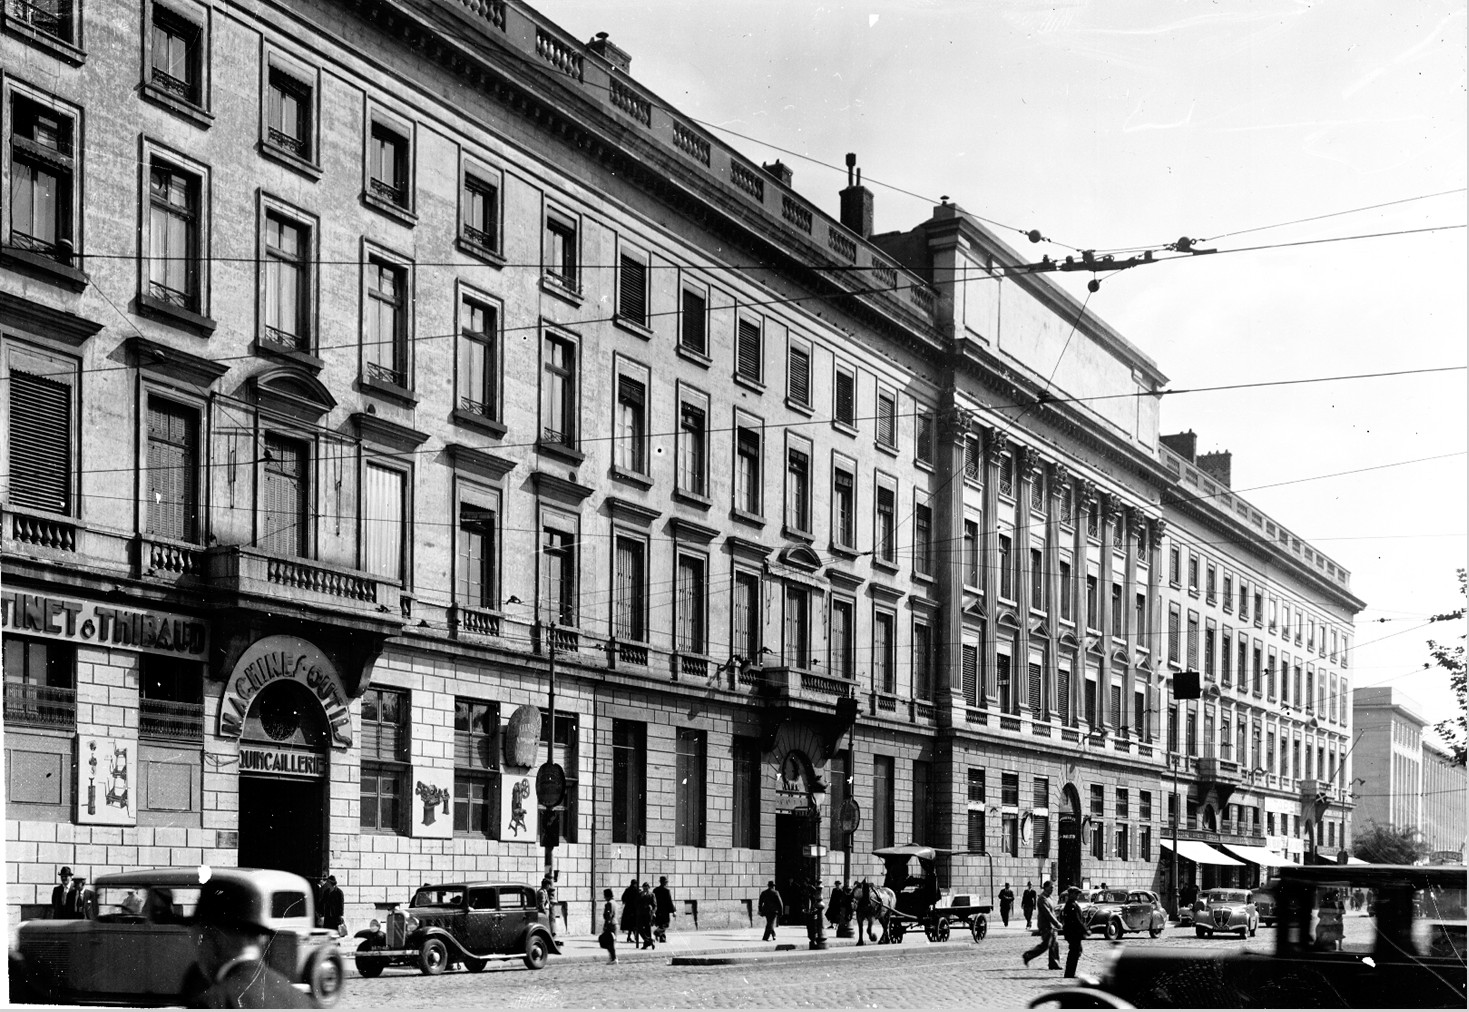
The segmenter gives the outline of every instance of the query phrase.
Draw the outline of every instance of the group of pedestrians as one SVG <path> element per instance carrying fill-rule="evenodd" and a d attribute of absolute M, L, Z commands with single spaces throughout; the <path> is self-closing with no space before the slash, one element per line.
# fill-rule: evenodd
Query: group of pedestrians
<path fill-rule="evenodd" d="M 654 888 L 647 881 L 640 885 L 634 877 L 621 895 L 622 912 L 619 918 L 616 913 L 612 889 L 603 889 L 604 906 L 599 944 L 609 952 L 609 963 L 616 963 L 616 937 L 619 930 L 624 934 L 626 944 L 636 944 L 638 949 L 654 949 L 657 942 L 667 942 L 666 932 L 673 918 L 677 915 L 667 876 L 660 876 L 658 887 Z"/>
<path fill-rule="evenodd" d="M 1038 900 L 1038 895 L 1031 882 L 1027 881 L 1021 900 L 1021 907 L 1028 930 L 1032 925 L 1033 916 L 1037 908 Z M 1003 926 L 1008 926 L 1014 903 L 1014 893 L 1007 881 L 998 895 L 1000 903 L 1000 912 Z"/>
<path fill-rule="evenodd" d="M 51 900 L 51 919 L 83 919 L 88 916 L 94 896 L 93 891 L 87 886 L 85 877 L 73 875 L 72 870 L 69 866 L 62 866 L 58 872 L 58 884 L 53 888 Z"/>
<path fill-rule="evenodd" d="M 1087 930 L 1086 922 L 1080 902 L 1082 890 L 1074 886 L 1066 890 L 1066 899 L 1058 914 L 1052 897 L 1053 885 L 1048 879 L 1043 884 L 1040 895 L 1033 901 L 1034 907 L 1027 905 L 1025 911 L 1027 928 L 1031 925 L 1032 913 L 1038 915 L 1039 943 L 1022 954 L 1022 962 L 1028 966 L 1032 960 L 1043 953 L 1047 955 L 1047 969 L 1060 970 L 1058 935 L 1067 941 L 1067 955 L 1063 976 L 1075 977 Z M 1035 894 L 1027 882 L 1026 898 Z M 1002 917 L 1005 909 L 1002 897 Z"/>

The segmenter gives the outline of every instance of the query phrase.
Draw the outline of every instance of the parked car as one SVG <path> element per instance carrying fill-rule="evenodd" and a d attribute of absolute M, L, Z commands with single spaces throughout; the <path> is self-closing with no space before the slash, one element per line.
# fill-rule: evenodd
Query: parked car
<path fill-rule="evenodd" d="M 1101 932 L 1107 939 L 1117 939 L 1129 932 L 1148 932 L 1151 937 L 1158 938 L 1166 924 L 1167 916 L 1156 893 L 1146 890 L 1105 889 L 1092 891 L 1083 901 L 1083 916 L 1089 933 Z"/>
<path fill-rule="evenodd" d="M 536 889 L 526 885 L 494 882 L 462 882 L 427 886 L 416 891 L 408 904 L 394 908 L 381 923 L 375 918 L 366 929 L 355 934 L 361 941 L 354 956 L 357 969 L 363 977 L 378 977 L 387 966 L 414 965 L 425 975 L 436 975 L 458 964 L 474 973 L 483 970 L 490 960 L 521 958 L 529 969 L 542 969 L 551 954 L 560 954 L 560 948 L 551 933 L 549 912 L 538 908 Z"/>
<path fill-rule="evenodd" d="M 1195 910 L 1194 925 L 1197 937 L 1211 937 L 1214 933 L 1237 932 L 1242 939 L 1256 934 L 1259 918 L 1249 890 L 1232 888 L 1214 888 L 1201 893 Z"/>
<path fill-rule="evenodd" d="M 1273 926 L 1276 922 L 1276 909 L 1275 890 L 1277 886 L 1276 880 L 1272 880 L 1255 888 L 1251 893 L 1251 900 L 1255 905 L 1259 919 L 1259 923 L 1266 926 Z"/>
<path fill-rule="evenodd" d="M 184 994 L 185 978 L 194 963 L 198 939 L 192 916 L 203 885 L 196 869 L 165 868 L 99 876 L 95 884 L 95 900 L 86 920 L 30 920 L 19 925 L 11 975 L 19 969 L 31 995 L 61 1003 L 142 1006 L 179 1005 L 192 996 Z M 213 868 L 210 880 L 236 883 L 254 895 L 260 922 L 275 932 L 265 960 L 309 995 L 320 1008 L 336 1004 L 346 977 L 335 931 L 315 927 L 312 888 L 303 877 L 279 870 Z"/>
<path fill-rule="evenodd" d="M 1466 870 L 1463 866 L 1319 865 L 1283 868 L 1275 892 L 1278 918 L 1274 952 L 1129 946 L 1114 949 L 1100 978 L 1086 979 L 1081 986 L 1050 991 L 1031 1002 L 1031 1007 L 1108 1008 L 1256 1008 L 1279 1007 L 1396 1008 L 1466 1008 Z M 1342 914 L 1344 897 L 1356 887 L 1375 891 L 1375 914 Z"/>

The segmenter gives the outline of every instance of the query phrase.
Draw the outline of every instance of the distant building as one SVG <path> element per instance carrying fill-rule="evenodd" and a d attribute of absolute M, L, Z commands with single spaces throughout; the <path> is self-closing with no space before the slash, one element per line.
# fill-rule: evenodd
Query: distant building
<path fill-rule="evenodd" d="M 1420 825 L 1430 849 L 1429 858 L 1432 863 L 1463 863 L 1466 856 L 1466 837 L 1469 833 L 1469 779 L 1464 765 L 1454 762 L 1448 753 L 1426 739 L 1423 743 L 1423 764 L 1422 817 Z"/>

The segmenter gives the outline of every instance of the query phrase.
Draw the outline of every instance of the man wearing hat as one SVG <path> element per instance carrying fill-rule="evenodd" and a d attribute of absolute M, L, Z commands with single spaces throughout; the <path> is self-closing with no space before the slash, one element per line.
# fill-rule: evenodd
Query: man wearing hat
<path fill-rule="evenodd" d="M 758 913 L 766 919 L 765 931 L 761 941 L 770 941 L 776 938 L 775 927 L 777 919 L 783 908 L 783 899 L 777 890 L 775 880 L 770 880 L 766 889 L 760 895 L 758 901 Z"/>
<path fill-rule="evenodd" d="M 1061 918 L 1062 932 L 1068 944 L 1067 958 L 1064 973 L 1064 977 L 1075 977 L 1087 930 L 1079 900 L 1082 891 L 1079 887 L 1073 886 L 1068 889 L 1066 903 L 1062 910 Z"/>
<path fill-rule="evenodd" d="M 72 871 L 69 866 L 62 866 L 58 872 L 59 883 L 53 888 L 51 902 L 53 919 L 65 919 L 72 916 L 68 908 L 68 893 L 72 875 Z"/>
<path fill-rule="evenodd" d="M 197 937 L 196 963 L 189 972 L 184 989 L 191 1008 L 314 1008 L 309 996 L 295 988 L 289 979 L 265 962 L 265 953 L 275 933 L 261 922 L 260 898 L 240 884 L 226 881 L 211 881 L 204 885 L 194 914 Z"/>

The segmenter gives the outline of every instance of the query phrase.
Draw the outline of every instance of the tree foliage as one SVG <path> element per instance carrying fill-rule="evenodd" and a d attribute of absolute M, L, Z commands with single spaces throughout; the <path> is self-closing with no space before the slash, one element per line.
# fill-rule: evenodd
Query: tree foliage
<path fill-rule="evenodd" d="M 1466 718 L 1466 681 L 1464 636 L 1460 635 L 1457 647 L 1441 644 L 1433 640 L 1428 641 L 1429 651 L 1435 663 L 1448 671 L 1450 682 L 1457 704 L 1456 715 L 1434 724 L 1434 730 L 1442 736 L 1455 762 L 1466 765 L 1466 753 L 1469 749 L 1469 722 Z M 1456 611 L 1432 617 L 1434 621 L 1456 621 L 1462 624 L 1465 611 L 1461 608 Z M 1458 574 L 1461 596 L 1466 594 L 1466 569 L 1459 569 Z"/>
<path fill-rule="evenodd" d="M 1354 831 L 1352 853 L 1360 859 L 1371 863 L 1412 864 L 1426 857 L 1430 849 L 1420 830 L 1414 827 L 1402 827 L 1380 824 L 1374 821 L 1364 830 Z"/>

